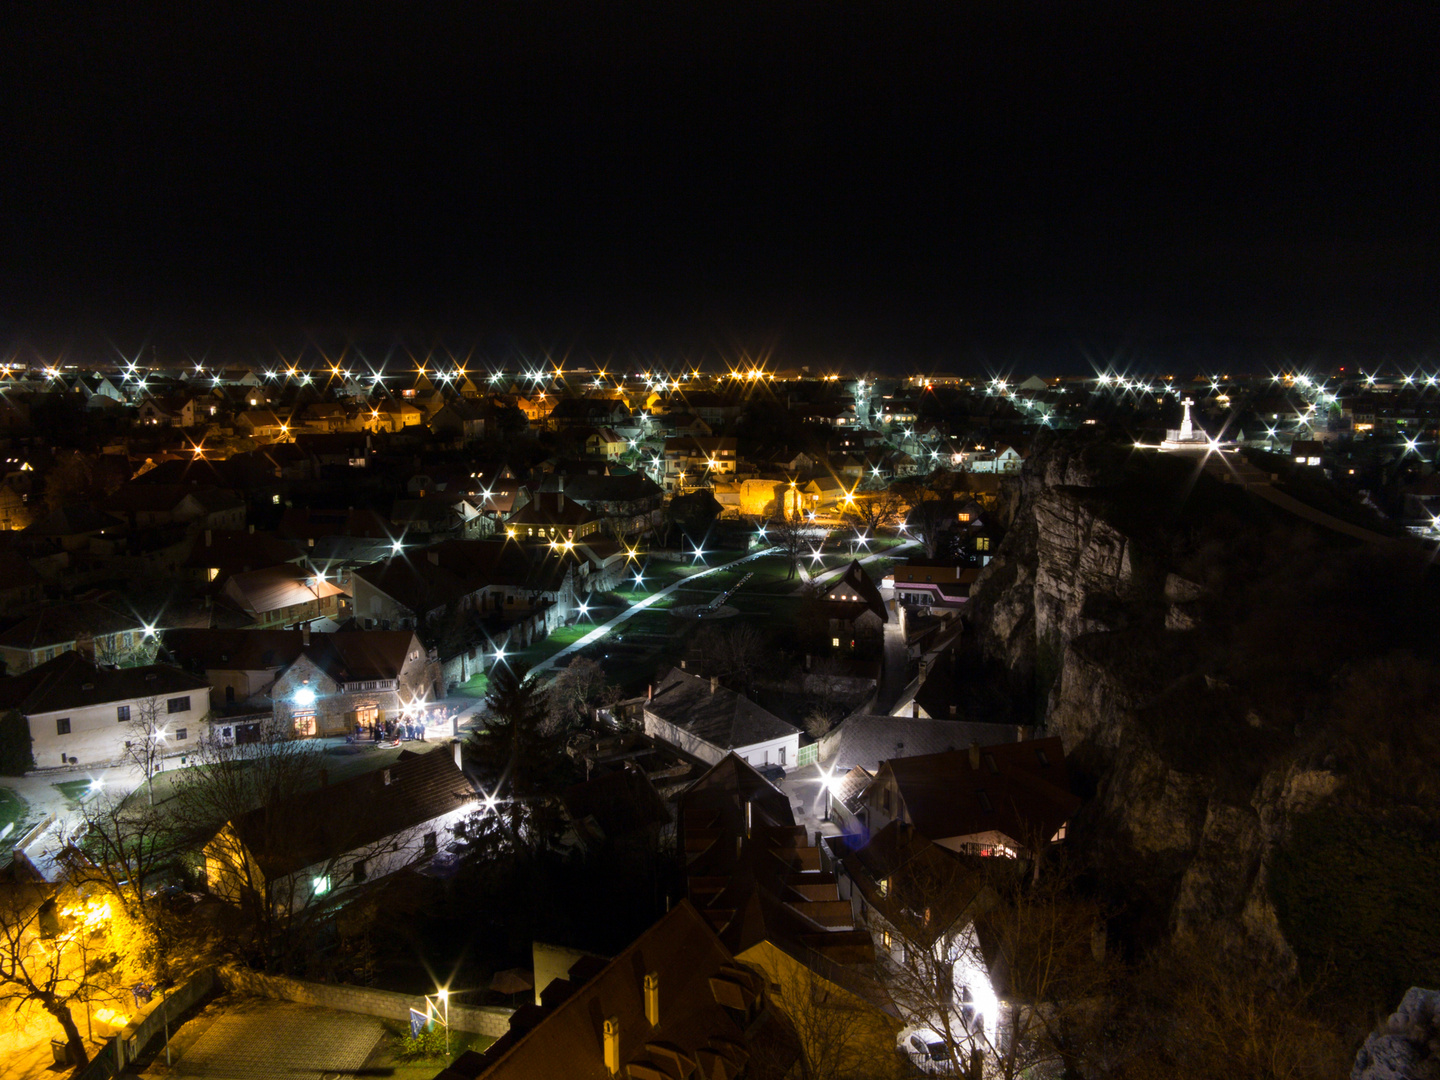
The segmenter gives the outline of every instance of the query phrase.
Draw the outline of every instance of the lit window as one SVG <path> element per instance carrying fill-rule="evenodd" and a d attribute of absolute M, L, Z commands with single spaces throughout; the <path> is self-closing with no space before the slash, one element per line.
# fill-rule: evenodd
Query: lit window
<path fill-rule="evenodd" d="M 839 648 L 841 643 L 840 638 L 834 637 L 832 640 L 832 647 Z"/>

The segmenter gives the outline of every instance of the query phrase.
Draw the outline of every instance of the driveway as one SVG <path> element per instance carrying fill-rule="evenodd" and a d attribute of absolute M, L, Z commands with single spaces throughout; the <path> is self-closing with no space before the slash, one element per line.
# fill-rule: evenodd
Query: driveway
<path fill-rule="evenodd" d="M 385 1032 L 380 1019 L 370 1016 L 270 1000 L 243 1000 L 222 1012 L 186 1050 L 164 1076 L 205 1077 L 209 1080 L 317 1080 L 352 1076 L 361 1068 Z M 162 1050 L 151 1072 L 159 1076 L 165 1058 Z"/>

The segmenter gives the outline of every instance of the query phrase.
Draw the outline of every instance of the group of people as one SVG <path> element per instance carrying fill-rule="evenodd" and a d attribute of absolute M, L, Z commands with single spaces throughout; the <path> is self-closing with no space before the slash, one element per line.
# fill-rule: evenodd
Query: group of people
<path fill-rule="evenodd" d="M 376 743 L 418 740 L 425 741 L 425 726 L 422 721 L 408 718 L 397 721 L 393 720 L 357 724 L 356 735 L 358 739 L 372 741 Z"/>

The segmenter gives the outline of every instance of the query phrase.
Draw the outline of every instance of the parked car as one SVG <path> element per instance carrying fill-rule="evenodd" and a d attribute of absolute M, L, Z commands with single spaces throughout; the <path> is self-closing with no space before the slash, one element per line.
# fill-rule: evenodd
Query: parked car
<path fill-rule="evenodd" d="M 946 1044 L 942 1039 L 935 1038 L 935 1033 L 931 1032 L 912 1033 L 908 1038 L 906 1049 L 913 1064 L 925 1075 L 942 1075 L 953 1074 L 957 1071 Z"/>

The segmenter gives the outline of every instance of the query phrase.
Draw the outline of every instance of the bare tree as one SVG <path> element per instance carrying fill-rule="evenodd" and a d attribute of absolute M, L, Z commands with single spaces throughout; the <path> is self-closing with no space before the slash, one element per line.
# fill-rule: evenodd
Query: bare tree
<path fill-rule="evenodd" d="M 1057 1069 L 1073 1074 L 1102 1047 L 1101 1029 L 1109 1007 L 1113 965 L 1107 964 L 1103 944 L 1103 913 L 1097 904 L 1075 893 L 1067 876 L 1055 871 L 1035 880 L 1024 860 L 959 858 L 928 844 L 892 879 L 884 911 L 894 945 L 889 953 L 889 982 L 897 1004 L 912 1024 L 936 1032 L 957 1067 L 984 1068 L 985 1075 L 1010 1080 L 1036 1069 Z"/>
<path fill-rule="evenodd" d="M 266 724 L 258 741 L 244 744 L 225 743 L 213 734 L 199 742 L 192 753 L 190 767 L 176 774 L 175 797 L 166 804 L 174 821 L 183 822 L 199 837 L 206 838 L 207 874 L 212 862 L 227 875 L 226 889 L 240 905 L 266 961 L 286 952 L 304 929 L 305 919 L 290 918 L 295 896 L 282 895 L 284 884 L 267 876 L 252 854 L 258 850 L 277 854 L 302 842 L 297 825 L 277 809 L 321 785 L 323 763 L 319 743 L 297 737 L 282 724 Z M 237 831 L 236 824 L 262 806 L 276 809 L 253 823 L 244 836 Z"/>
<path fill-rule="evenodd" d="M 743 692 L 750 693 L 757 677 L 769 660 L 770 651 L 762 634 L 751 625 L 743 623 L 723 628 L 716 626 L 707 627 L 697 641 L 705 658 L 705 669 L 711 673 L 732 678 Z"/>
<path fill-rule="evenodd" d="M 875 535 L 880 529 L 890 527 L 898 523 L 906 504 L 900 493 L 889 487 L 877 491 L 866 493 L 856 493 L 853 499 L 846 504 L 845 518 L 857 531 Z"/>
<path fill-rule="evenodd" d="M 553 732 L 582 723 L 589 717 L 591 708 L 601 700 L 607 685 L 603 669 L 595 661 L 577 657 L 566 667 L 560 670 L 547 686 L 544 693 L 547 724 L 548 731 Z"/>
<path fill-rule="evenodd" d="M 94 641 L 94 650 L 95 662 L 99 665 L 109 665 L 119 667 L 129 667 L 153 663 L 157 654 L 157 643 L 155 637 L 143 635 L 127 648 L 122 642 L 121 636 L 116 633 L 97 636 Z"/>
<path fill-rule="evenodd" d="M 789 504 L 790 497 L 788 493 L 779 515 L 767 524 L 767 532 L 773 543 L 789 560 L 788 581 L 797 576 L 802 560 L 814 544 L 823 545 L 825 533 L 812 523 L 808 523 L 803 513 L 797 508 Z"/>
<path fill-rule="evenodd" d="M 790 1020 L 798 1039 L 805 1080 L 879 1080 L 910 1075 L 908 1063 L 896 1047 L 902 1023 L 886 1008 L 888 996 L 863 965 L 842 969 L 813 954 L 807 961 L 781 963 L 766 972 L 774 1004 Z M 828 970 L 834 978 L 823 977 L 816 968 Z"/>
<path fill-rule="evenodd" d="M 123 757 L 137 768 L 144 777 L 150 805 L 154 806 L 153 777 L 160 769 L 166 744 L 166 719 L 162 699 L 153 696 L 137 702 L 127 721 L 123 746 Z"/>
<path fill-rule="evenodd" d="M 831 655 L 816 661 L 809 671 L 802 671 L 800 675 L 802 692 L 809 702 L 804 720 L 806 730 L 817 739 L 829 732 L 845 713 L 845 703 L 835 683 L 835 678 L 842 674 L 843 668 L 839 660 Z"/>
<path fill-rule="evenodd" d="M 1123 1068 L 1117 1072 L 1130 1080 L 1194 1080 L 1216 1076 L 1254 1077 L 1260 1080 L 1310 1080 L 1345 1075 L 1353 1061 L 1353 1050 L 1337 1027 L 1314 1007 L 1314 988 L 1287 978 L 1273 964 L 1259 963 L 1236 952 L 1234 939 L 1214 930 L 1197 936 L 1182 936 L 1150 957 L 1130 982 L 1128 998 L 1135 1006 L 1127 1025 L 1132 1041 L 1124 1047 Z"/>
<path fill-rule="evenodd" d="M 950 500 L 927 488 L 916 488 L 905 521 L 910 534 L 924 546 L 927 557 L 932 558 L 936 556 L 941 535 L 954 524 L 954 506 Z"/>
<path fill-rule="evenodd" d="M 146 922 L 152 913 L 146 906 L 145 888 L 172 866 L 182 850 L 182 833 L 168 811 L 116 794 L 101 794 L 83 804 L 80 813 L 81 821 L 74 842 L 66 848 L 67 878 L 76 885 L 98 885 L 136 922 Z"/>
<path fill-rule="evenodd" d="M 63 1031 L 71 1060 L 79 1065 L 88 1062 L 88 1052 L 71 1007 L 103 997 L 115 982 L 117 971 L 111 957 L 111 910 L 104 898 L 85 900 L 69 885 L 55 892 L 37 885 L 15 882 L 0 891 L 0 1001 L 12 1003 L 15 1011 L 32 1002 L 51 1016 Z"/>

